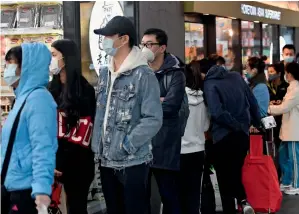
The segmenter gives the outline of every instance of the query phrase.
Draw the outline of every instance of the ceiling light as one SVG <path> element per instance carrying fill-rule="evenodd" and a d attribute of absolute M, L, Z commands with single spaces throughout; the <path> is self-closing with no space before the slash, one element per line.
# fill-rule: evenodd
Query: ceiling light
<path fill-rule="evenodd" d="M 202 14 L 205 15 L 210 15 L 208 14 Z"/>
<path fill-rule="evenodd" d="M 255 23 L 259 23 L 259 21 L 254 21 Z"/>

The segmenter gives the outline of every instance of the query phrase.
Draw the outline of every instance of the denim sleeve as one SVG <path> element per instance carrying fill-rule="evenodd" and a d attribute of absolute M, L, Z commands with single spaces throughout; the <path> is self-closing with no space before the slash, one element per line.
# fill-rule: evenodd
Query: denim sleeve
<path fill-rule="evenodd" d="M 55 156 L 57 149 L 58 145 L 57 140 L 57 114 L 56 105 L 50 94 L 42 90 L 38 90 L 30 95 L 27 100 L 26 106 L 26 118 L 29 135 L 32 148 L 32 168 L 33 172 L 32 191 L 32 196 L 34 197 L 40 194 L 51 195 L 52 190 L 52 186 L 54 179 L 55 160 Z"/>
<path fill-rule="evenodd" d="M 223 108 L 223 104 L 222 104 L 218 93 L 216 89 L 212 86 L 211 87 L 208 83 L 204 83 L 204 91 L 209 113 L 210 113 L 212 120 L 219 124 L 221 124 L 230 128 L 235 131 L 237 131 L 241 130 L 242 126 L 228 111 Z"/>
<path fill-rule="evenodd" d="M 141 147 L 145 143 L 151 140 L 158 132 L 162 126 L 163 116 L 162 106 L 160 100 L 160 89 L 158 81 L 153 72 L 147 72 L 142 75 L 140 86 L 141 86 L 139 91 L 140 95 L 139 94 L 141 105 L 141 115 L 139 124 L 135 127 L 127 137 L 130 143 L 137 149 Z"/>

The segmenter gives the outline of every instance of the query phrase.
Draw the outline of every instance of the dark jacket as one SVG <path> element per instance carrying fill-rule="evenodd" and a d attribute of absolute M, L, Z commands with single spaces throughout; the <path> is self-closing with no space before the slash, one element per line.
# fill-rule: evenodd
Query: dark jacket
<path fill-rule="evenodd" d="M 162 102 L 163 114 L 163 123 L 162 127 L 156 136 L 152 139 L 153 151 L 152 149 L 154 158 L 152 167 L 156 168 L 172 170 L 179 170 L 180 168 L 181 135 L 181 131 L 179 121 L 179 112 L 183 99 L 185 91 L 185 78 L 182 67 L 180 67 L 181 64 L 177 57 L 170 54 L 167 54 L 164 59 L 164 63 L 160 69 L 156 72 L 156 76 L 159 82 L 160 86 L 160 97 L 164 97 L 164 101 Z M 169 86 L 167 86 L 168 90 L 166 90 L 163 79 L 164 75 L 172 75 L 172 80 Z"/>
<path fill-rule="evenodd" d="M 249 87 L 238 73 L 234 72 L 229 72 L 221 66 L 213 66 L 207 74 L 204 84 L 204 92 L 208 107 L 208 110 L 211 116 L 212 130 L 213 141 L 215 143 L 223 139 L 227 135 L 232 132 L 242 131 L 247 134 L 249 134 L 249 129 L 252 122 L 255 127 L 259 127 L 261 118 L 258 105 L 256 100 Z"/>
<path fill-rule="evenodd" d="M 270 100 L 273 101 L 281 100 L 282 101 L 287 91 L 287 89 L 289 85 L 287 82 L 283 81 L 282 81 L 280 85 L 276 88 L 270 83 L 267 84 L 268 86 L 269 91 L 270 95 Z"/>
<path fill-rule="evenodd" d="M 56 169 L 66 174 L 73 174 L 79 173 L 86 170 L 91 173 L 92 170 L 94 170 L 94 155 L 90 148 L 91 136 L 94 120 L 96 103 L 95 100 L 95 91 L 93 87 L 92 87 L 82 75 L 81 80 L 81 89 L 82 97 L 80 101 L 80 120 L 75 134 L 75 129 L 71 129 L 71 135 L 67 135 L 65 129 L 64 123 L 65 119 L 63 111 L 58 107 L 58 124 L 59 128 L 58 137 L 58 150 L 56 156 Z M 59 107 L 60 101 L 56 97 L 56 101 Z"/>

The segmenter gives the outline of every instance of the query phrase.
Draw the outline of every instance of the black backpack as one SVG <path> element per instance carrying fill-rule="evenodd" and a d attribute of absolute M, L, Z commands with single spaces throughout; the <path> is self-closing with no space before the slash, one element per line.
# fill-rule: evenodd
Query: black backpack
<path fill-rule="evenodd" d="M 188 118 L 190 113 L 188 101 L 188 97 L 185 91 L 183 100 L 181 106 L 181 107 L 179 111 L 179 117 L 181 128 L 181 136 L 184 136 L 184 134 L 187 123 Z M 173 75 L 173 72 L 171 72 L 171 75 L 166 73 L 163 77 L 163 81 L 164 87 L 165 88 L 167 92 L 168 91 L 170 83 L 171 83 Z"/>

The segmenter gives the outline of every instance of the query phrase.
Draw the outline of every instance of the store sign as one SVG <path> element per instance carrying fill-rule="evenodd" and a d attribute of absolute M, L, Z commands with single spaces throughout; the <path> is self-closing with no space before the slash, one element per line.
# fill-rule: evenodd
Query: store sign
<path fill-rule="evenodd" d="M 270 9 L 260 8 L 262 7 L 257 7 L 245 4 L 241 4 L 241 10 L 242 14 L 248 15 L 250 16 L 254 16 L 261 17 L 274 20 L 281 20 L 281 12 L 279 11 L 275 11 Z"/>
<path fill-rule="evenodd" d="M 93 66 L 93 67 L 98 74 L 99 74 L 99 70 L 101 66 L 106 66 L 109 62 L 109 58 L 107 54 L 103 51 L 102 43 L 103 39 L 103 36 L 96 35 L 94 32 L 95 29 L 103 28 L 113 17 L 118 16 L 123 16 L 124 14 L 123 9 L 119 1 L 95 1 L 92 11 L 91 16 L 89 28 L 89 42 L 90 50 Z"/>

